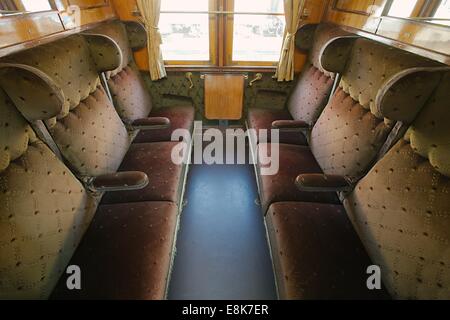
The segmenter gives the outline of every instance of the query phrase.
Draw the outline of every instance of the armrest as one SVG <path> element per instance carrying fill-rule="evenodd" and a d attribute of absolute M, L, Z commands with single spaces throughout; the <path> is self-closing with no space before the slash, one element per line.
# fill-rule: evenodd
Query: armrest
<path fill-rule="evenodd" d="M 138 130 L 149 130 L 162 129 L 166 129 L 170 127 L 171 123 L 169 119 L 164 117 L 150 117 L 148 118 L 137 119 L 131 123 L 132 128 Z"/>
<path fill-rule="evenodd" d="M 299 190 L 309 192 L 337 192 L 348 191 L 352 190 L 352 185 L 351 181 L 347 177 L 336 175 L 312 174 L 302 174 L 297 177 L 295 183 Z"/>
<path fill-rule="evenodd" d="M 109 174 L 96 177 L 92 178 L 88 183 L 88 187 L 92 190 L 96 192 L 126 191 L 133 190 L 139 190 L 144 188 L 148 185 L 149 181 L 148 177 L 145 173 L 136 171 L 130 171 L 128 172 L 120 172 L 113 174 Z"/>
<path fill-rule="evenodd" d="M 272 128 L 274 129 L 278 129 L 282 131 L 306 131 L 310 129 L 310 125 L 307 122 L 299 120 L 277 120 L 272 123 Z"/>

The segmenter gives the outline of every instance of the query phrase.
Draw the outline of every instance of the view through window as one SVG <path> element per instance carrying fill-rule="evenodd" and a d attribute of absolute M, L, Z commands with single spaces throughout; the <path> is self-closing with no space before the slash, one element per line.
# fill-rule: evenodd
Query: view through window
<path fill-rule="evenodd" d="M 285 21 L 283 11 L 283 0 L 235 0 L 234 5 L 234 12 L 233 41 L 233 46 L 232 61 L 248 61 L 275 62 L 279 60 L 285 26 Z"/>
<path fill-rule="evenodd" d="M 445 25 L 450 26 L 450 0 L 442 0 L 433 17 L 433 18 L 440 19 L 446 19 L 444 20 L 438 20 L 434 22 L 436 23 Z"/>
<path fill-rule="evenodd" d="M 184 0 L 162 0 L 159 27 L 163 42 L 161 46 L 164 60 L 169 64 L 215 64 L 220 60 L 223 65 L 274 65 L 279 59 L 285 26 L 283 0 L 198 0 L 189 2 Z"/>
<path fill-rule="evenodd" d="M 161 12 L 159 26 L 163 41 L 162 50 L 164 60 L 173 60 L 206 61 L 210 61 L 209 28 L 209 0 L 203 0 L 189 1 L 181 0 L 163 0 L 161 3 Z M 202 13 L 189 13 L 191 12 L 204 12 Z"/>
<path fill-rule="evenodd" d="M 51 10 L 51 8 L 50 4 L 48 0 L 21 0 L 22 5 L 23 5 L 25 10 L 31 12 L 35 12 Z"/>
<path fill-rule="evenodd" d="M 400 1 L 393 1 L 393 2 L 389 10 L 388 15 L 393 17 L 410 18 L 416 6 L 418 1 L 416 0 L 402 0 Z"/>

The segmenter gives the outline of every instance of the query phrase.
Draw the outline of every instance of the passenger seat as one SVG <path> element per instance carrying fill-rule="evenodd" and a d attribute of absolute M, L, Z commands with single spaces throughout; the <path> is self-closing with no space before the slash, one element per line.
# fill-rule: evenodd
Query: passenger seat
<path fill-rule="evenodd" d="M 19 111 L 27 118 L 36 121 L 47 120 L 61 113 L 65 99 L 56 85 L 43 74 L 25 66 L 21 69 L 0 65 L 0 82 L 7 85 L 10 96 L 0 87 L 0 204 L 0 251 L 2 258 L 0 262 L 0 299 L 48 299 L 51 295 L 54 299 L 69 298 L 92 299 L 165 299 L 167 285 L 175 238 L 178 213 L 177 205 L 170 202 L 144 202 L 137 204 L 98 206 L 102 193 L 93 193 L 86 189 L 57 157 L 46 144 L 41 141 Z M 69 291 L 66 282 L 68 275 L 65 271 L 70 264 L 81 268 L 82 290 Z M 22 79 L 37 91 L 12 90 L 17 85 L 16 89 L 24 89 L 18 79 Z"/>
<path fill-rule="evenodd" d="M 323 51 L 321 60 L 324 68 L 330 72 L 338 73 L 342 75 L 339 87 L 313 127 L 311 134 L 310 147 L 284 144 L 279 144 L 279 172 L 272 176 L 260 175 L 260 187 L 263 211 L 266 212 L 272 203 L 289 201 L 312 202 L 340 204 L 335 192 L 312 192 L 298 190 L 295 185 L 297 176 L 307 174 L 334 175 L 350 188 L 373 166 L 379 156 L 388 149 L 398 136 L 399 132 L 397 122 L 404 125 L 412 122 L 435 88 L 440 78 L 439 73 L 425 70 L 438 70 L 443 66 L 434 61 L 362 38 L 355 39 L 337 38 L 330 42 Z M 403 105 L 409 105 L 409 114 L 397 120 L 397 115 Z M 267 153 L 273 147 L 269 144 L 260 143 L 258 152 Z M 323 178 L 313 180 L 312 186 L 304 186 L 304 189 L 314 189 L 314 183 L 323 184 Z M 347 54 L 335 55 L 336 47 L 344 48 Z M 259 170 L 269 165 L 260 162 L 258 166 Z M 355 45 L 348 47 L 348 41 L 353 41 Z"/>
<path fill-rule="evenodd" d="M 152 99 L 147 87 L 135 63 L 133 55 L 133 51 L 146 47 L 147 41 L 147 34 L 144 26 L 137 22 L 129 21 L 125 22 L 115 21 L 114 22 L 103 24 L 96 28 L 89 31 L 89 33 L 102 34 L 112 38 L 118 45 L 121 50 L 122 56 L 122 62 L 120 67 L 111 72 L 106 73 L 108 86 L 112 96 L 114 104 L 121 118 L 126 124 L 130 124 L 139 119 L 148 117 L 159 118 L 167 118 L 171 121 L 169 127 L 164 129 L 140 131 L 134 141 L 136 143 L 171 141 L 172 132 L 177 129 L 181 129 L 192 130 L 195 113 L 192 100 L 188 97 L 171 97 L 178 100 L 180 104 L 169 107 L 164 107 L 160 106 L 156 109 L 152 103 Z"/>
<path fill-rule="evenodd" d="M 296 38 L 297 47 L 305 51 L 309 51 L 307 62 L 294 87 L 288 100 L 286 109 L 278 110 L 263 108 L 256 106 L 249 109 L 247 115 L 248 123 L 248 127 L 256 130 L 258 135 L 261 129 L 269 130 L 267 142 L 270 142 L 270 132 L 274 121 L 285 120 L 289 123 L 295 120 L 303 125 L 304 132 L 298 130 L 280 131 L 280 143 L 303 145 L 308 145 L 307 141 L 310 129 L 314 125 L 328 101 L 334 82 L 335 74 L 327 71 L 322 67 L 321 58 L 322 50 L 329 42 L 338 37 L 357 37 L 343 31 L 337 27 L 326 24 L 314 25 L 308 24 L 302 26 L 297 32 Z M 335 52 L 336 55 L 343 54 L 340 52 Z"/>
<path fill-rule="evenodd" d="M 440 85 L 406 134 L 374 167 L 357 185 L 355 189 L 345 195 L 344 206 L 317 203 L 281 202 L 272 204 L 266 217 L 266 221 L 272 252 L 279 295 L 281 299 L 387 299 L 391 297 L 397 299 L 450 299 L 450 274 L 448 266 L 450 259 L 447 243 L 450 233 L 448 226 L 450 203 L 448 192 L 450 185 L 450 151 L 449 147 L 450 135 L 447 124 L 449 120 L 446 98 L 450 89 L 450 72 L 442 76 Z M 409 103 L 387 103 L 385 112 L 390 113 L 395 120 L 403 121 L 416 112 Z M 382 281 L 380 290 L 367 287 L 368 279 L 378 271 Z M 390 98 L 394 102 L 405 93 L 394 89 Z M 413 100 L 417 97 L 413 95 L 409 98 Z M 377 282 L 369 281 L 372 286 Z"/>
<path fill-rule="evenodd" d="M 109 204 L 148 201 L 169 201 L 179 205 L 183 181 L 183 166 L 174 164 L 171 160 L 172 150 L 179 142 L 162 142 L 135 144 L 130 146 L 132 137 L 128 133 L 124 124 L 121 120 L 100 83 L 98 73 L 116 69 L 121 64 L 120 51 L 114 41 L 104 35 L 75 35 L 7 57 L 4 61 L 12 64 L 11 69 L 27 68 L 49 81 L 64 98 L 62 112 L 45 123 L 58 150 L 63 156 L 67 164 L 80 179 L 86 182 L 93 178 L 122 171 L 142 171 L 150 178 L 147 187 L 138 191 L 133 190 L 110 192 L 103 198 L 103 202 Z M 31 79 L 23 78 L 11 71 L 9 75 L 10 81 L 3 84 L 11 92 L 16 91 L 17 103 L 34 101 L 35 92 L 39 92 Z"/>

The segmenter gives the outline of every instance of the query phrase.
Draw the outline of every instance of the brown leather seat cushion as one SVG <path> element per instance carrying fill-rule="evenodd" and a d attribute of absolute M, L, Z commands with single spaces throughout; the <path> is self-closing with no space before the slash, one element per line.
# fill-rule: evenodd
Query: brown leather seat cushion
<path fill-rule="evenodd" d="M 172 148 L 179 142 L 157 142 L 153 143 L 132 144 L 118 171 L 141 171 L 147 174 L 149 179 L 149 184 L 144 189 L 133 191 L 108 192 L 103 199 L 104 204 L 122 203 L 148 201 L 169 201 L 177 203 L 179 197 L 179 193 L 182 171 L 182 166 L 173 164 L 171 157 Z"/>
<path fill-rule="evenodd" d="M 170 119 L 171 123 L 170 128 L 157 130 L 144 130 L 140 132 L 134 141 L 134 143 L 160 142 L 165 141 L 171 141 L 172 132 L 177 129 L 185 129 L 190 130 L 192 129 L 195 115 L 195 111 L 193 106 L 175 106 L 173 107 L 168 107 L 156 110 L 149 115 L 151 117 L 165 117 Z"/>
<path fill-rule="evenodd" d="M 177 206 L 169 202 L 143 202 L 139 203 L 100 206 L 89 228 L 69 264 L 79 266 L 81 270 L 82 290 L 69 291 L 66 286 L 67 275 L 63 274 L 52 295 L 52 299 L 125 299 L 152 300 L 165 298 L 165 291 L 170 265 L 177 220 Z"/>
<path fill-rule="evenodd" d="M 366 272 L 367 268 L 372 264 L 342 206 L 312 203 L 283 202 L 274 204 L 270 207 L 266 220 L 271 244 L 280 297 L 284 299 L 366 299 L 387 298 L 384 291 L 374 290 L 368 290 L 366 283 L 369 276 Z"/>
<path fill-rule="evenodd" d="M 249 127 L 257 131 L 257 134 L 259 134 L 259 130 L 264 129 L 271 130 L 273 121 L 282 120 L 293 120 L 290 114 L 287 110 L 271 110 L 260 108 L 250 108 L 247 115 Z M 301 145 L 307 145 L 307 141 L 304 135 L 300 132 L 280 132 L 280 143 L 292 144 Z M 268 142 L 270 142 L 270 130 L 268 133 Z"/>
<path fill-rule="evenodd" d="M 275 175 L 259 175 L 260 179 L 260 188 L 263 212 L 266 212 L 271 203 L 283 201 L 288 201 L 311 202 L 341 204 L 335 192 L 302 192 L 296 187 L 295 180 L 299 174 L 318 173 L 323 173 L 320 167 L 314 157 L 309 148 L 305 146 L 301 146 L 285 144 L 279 144 L 279 172 Z M 260 144 L 258 148 L 268 148 L 270 155 L 270 144 Z M 261 163 L 258 163 L 258 167 L 261 168 Z"/>

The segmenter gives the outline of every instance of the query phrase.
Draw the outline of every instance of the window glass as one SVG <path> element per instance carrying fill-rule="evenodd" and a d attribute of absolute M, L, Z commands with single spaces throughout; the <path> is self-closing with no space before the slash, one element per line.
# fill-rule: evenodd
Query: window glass
<path fill-rule="evenodd" d="M 163 42 L 161 47 L 164 60 L 175 61 L 210 61 L 209 28 L 209 15 L 205 13 L 204 14 L 196 13 L 164 13 L 164 11 L 208 11 L 208 0 L 198 0 L 194 1 L 178 0 L 163 0 L 161 4 L 161 11 L 159 27 Z"/>
<path fill-rule="evenodd" d="M 285 26 L 285 19 L 283 13 L 283 0 L 235 0 L 234 6 L 234 10 L 237 14 L 234 15 L 233 35 L 233 44 L 232 61 L 275 62 L 279 60 Z M 237 13 L 257 13 L 259 14 L 239 14 Z M 266 15 L 263 13 L 273 13 Z"/>
<path fill-rule="evenodd" d="M 438 20 L 433 20 L 434 23 L 436 23 L 450 26 L 450 0 L 442 0 L 441 4 L 439 6 L 436 11 L 434 15 L 434 18 L 439 19 L 445 19 L 448 21 Z"/>
<path fill-rule="evenodd" d="M 51 8 L 50 4 L 48 0 L 21 0 L 22 3 L 26 11 L 32 12 L 36 12 L 43 11 L 51 10 Z"/>
<path fill-rule="evenodd" d="M 404 18 L 410 18 L 412 14 L 417 3 L 417 0 L 394 0 L 389 10 L 388 15 L 388 16 Z"/>

